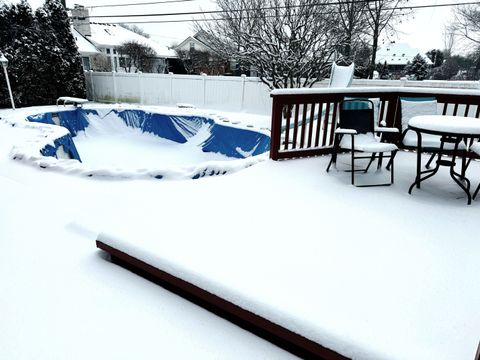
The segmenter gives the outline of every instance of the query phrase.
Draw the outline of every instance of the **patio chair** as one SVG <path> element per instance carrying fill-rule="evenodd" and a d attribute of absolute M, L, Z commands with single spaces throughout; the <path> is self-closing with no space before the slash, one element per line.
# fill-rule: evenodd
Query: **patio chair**
<path fill-rule="evenodd" d="M 427 97 L 416 97 L 414 98 L 400 98 L 400 109 L 402 136 L 401 141 L 404 147 L 408 149 L 416 149 L 418 139 L 416 134 L 413 130 L 408 130 L 408 122 L 412 117 L 422 115 L 437 115 L 437 102 L 435 98 Z M 422 134 L 422 147 L 423 151 L 432 153 L 425 166 L 428 169 L 434 159 L 439 153 L 441 145 L 441 139 L 439 135 Z M 466 157 L 462 155 L 462 175 L 464 175 L 467 167 L 466 161 Z M 453 150 L 454 144 L 448 143 L 444 143 L 444 149 L 449 150 Z M 468 150 L 463 140 L 459 145 L 459 150 L 464 151 Z"/>
<path fill-rule="evenodd" d="M 339 66 L 334 62 L 332 65 L 330 79 L 329 84 L 329 88 L 345 88 L 350 86 L 352 82 L 354 73 L 354 63 L 348 66 Z"/>
<path fill-rule="evenodd" d="M 332 164 L 336 166 L 338 152 L 341 150 L 346 150 L 351 152 L 351 169 L 346 171 L 351 171 L 351 181 L 352 185 L 363 187 L 376 186 L 388 186 L 394 184 L 394 158 L 399 148 L 394 144 L 381 142 L 381 134 L 398 132 L 397 128 L 376 127 L 374 116 L 374 105 L 371 100 L 361 99 L 353 99 L 351 100 L 345 100 L 340 103 L 339 122 L 335 132 L 334 145 L 331 159 L 327 168 L 328 173 Z M 383 158 L 389 158 L 390 181 L 389 183 L 362 185 L 355 185 L 355 173 L 360 172 L 366 173 L 373 162 L 378 156 L 378 162 L 377 169 L 381 168 Z M 365 169 L 355 169 L 355 160 L 360 159 L 370 159 Z M 362 155 L 359 156 L 355 153 L 372 153 L 368 156 Z M 384 153 L 390 153 L 390 155 L 384 155 Z"/>

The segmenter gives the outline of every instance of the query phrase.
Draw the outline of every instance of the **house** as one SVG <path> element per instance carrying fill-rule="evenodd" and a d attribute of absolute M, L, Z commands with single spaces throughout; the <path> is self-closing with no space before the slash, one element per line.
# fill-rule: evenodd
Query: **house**
<path fill-rule="evenodd" d="M 88 71 L 92 69 L 91 58 L 101 53 L 101 51 L 94 46 L 90 41 L 74 28 L 72 26 L 71 30 L 74 37 L 81 57 L 84 70 Z"/>
<path fill-rule="evenodd" d="M 417 54 L 421 54 L 424 59 L 426 60 L 427 64 L 432 65 L 431 61 L 421 50 L 414 48 L 409 45 L 405 43 L 398 43 L 392 42 L 387 45 L 382 47 L 377 51 L 376 58 L 376 63 L 382 65 L 387 64 L 389 72 L 395 75 L 401 73 L 404 69 L 407 64 L 412 61 Z"/>
<path fill-rule="evenodd" d="M 122 67 L 124 59 L 118 54 L 118 49 L 124 42 L 135 42 L 146 45 L 153 49 L 156 53 L 154 65 L 154 71 L 160 73 L 168 72 L 169 62 L 178 58 L 174 50 L 162 44 L 115 24 L 89 22 L 89 10 L 80 5 L 75 5 L 71 12 L 74 30 L 82 36 L 76 39 L 80 49 L 79 39 L 81 43 L 86 40 L 109 59 L 112 69 L 116 71 L 124 71 Z M 84 60 L 84 64 L 90 62 L 91 64 L 92 56 L 81 52 L 82 59 L 88 57 L 90 61 Z"/>

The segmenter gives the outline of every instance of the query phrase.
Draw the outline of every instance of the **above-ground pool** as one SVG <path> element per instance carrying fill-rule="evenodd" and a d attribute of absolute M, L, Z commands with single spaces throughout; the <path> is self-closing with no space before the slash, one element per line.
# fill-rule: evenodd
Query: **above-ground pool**
<path fill-rule="evenodd" d="M 68 110 L 59 107 L 56 111 L 47 111 L 26 116 L 31 126 L 40 129 L 38 138 L 27 146 L 17 146 L 13 152 L 13 158 L 32 162 L 43 168 L 57 169 L 88 176 L 131 178 L 149 177 L 159 179 L 199 178 L 207 176 L 224 175 L 250 166 L 266 158 L 265 153 L 269 150 L 270 138 L 268 132 L 220 122 L 216 115 L 194 115 L 191 109 L 185 110 L 171 109 L 161 113 L 137 109 L 109 108 L 75 108 Z"/>

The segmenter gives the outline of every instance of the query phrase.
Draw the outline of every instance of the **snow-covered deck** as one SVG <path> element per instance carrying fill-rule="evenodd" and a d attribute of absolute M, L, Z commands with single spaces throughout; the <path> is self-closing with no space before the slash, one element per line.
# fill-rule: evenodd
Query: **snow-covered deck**
<path fill-rule="evenodd" d="M 339 353 L 355 359 L 474 359 L 480 336 L 480 242 L 477 238 L 480 200 L 467 207 L 463 193 L 444 170 L 409 196 L 407 191 L 415 176 L 415 154 L 402 152 L 397 155 L 394 186 L 383 188 L 357 188 L 349 185 L 349 175 L 342 172 L 326 173 L 327 157 L 276 162 L 269 160 L 232 175 L 193 181 L 97 180 L 65 175 L 23 165 L 8 158 L 11 146 L 25 137 L 24 131 L 0 124 L 0 190 L 2 194 L 0 237 L 0 331 L 1 335 L 0 358 L 35 359 L 66 358 L 149 358 L 154 357 L 199 358 L 285 358 L 289 355 L 110 263 L 94 248 L 97 236 L 121 246 L 132 254 L 196 284 Z M 467 173 L 475 186 L 480 180 L 480 162 L 473 162 Z"/>

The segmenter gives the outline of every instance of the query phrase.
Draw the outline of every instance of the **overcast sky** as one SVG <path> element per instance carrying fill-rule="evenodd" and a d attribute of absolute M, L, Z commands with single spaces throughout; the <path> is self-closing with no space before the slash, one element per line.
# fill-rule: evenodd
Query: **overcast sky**
<path fill-rule="evenodd" d="M 443 41 L 442 34 L 444 27 L 452 17 L 452 7 L 442 7 L 416 10 L 410 18 L 405 19 L 399 27 L 398 37 L 391 39 L 397 42 L 405 42 L 424 52 L 434 48 L 443 48 Z M 215 8 L 215 0 L 195 0 L 181 3 L 168 3 L 162 4 L 116 7 L 90 8 L 90 15 L 147 14 L 152 14 L 206 10 L 211 10 Z M 148 24 L 138 24 L 147 32 L 152 35 L 152 39 L 167 45 L 180 42 L 188 36 L 194 33 L 191 22 L 182 23 Z M 75 3 L 87 6 L 134 3 L 150 1 L 146 0 L 135 1 L 131 0 L 67 0 L 67 7 L 73 7 Z M 465 0 L 409 0 L 410 5 L 440 4 L 461 2 Z M 155 20 L 189 19 L 193 16 L 163 16 L 155 18 Z M 42 5 L 44 0 L 29 0 L 33 8 Z M 102 22 L 108 22 L 114 20 L 106 18 L 92 18 L 91 21 Z M 129 18 L 130 21 L 146 21 L 154 18 Z M 456 50 L 460 52 L 464 50 L 459 46 Z"/>

